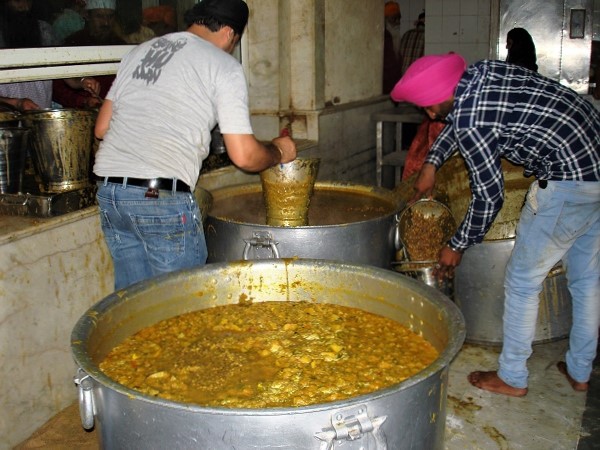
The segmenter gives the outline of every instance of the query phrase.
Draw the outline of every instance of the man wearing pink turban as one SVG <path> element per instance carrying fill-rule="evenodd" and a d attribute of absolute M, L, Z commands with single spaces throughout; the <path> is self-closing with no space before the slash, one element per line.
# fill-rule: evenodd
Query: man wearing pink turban
<path fill-rule="evenodd" d="M 550 270 L 562 259 L 567 271 L 568 287 L 572 297 L 573 319 L 566 359 L 556 365 L 575 391 L 586 391 L 597 350 L 600 322 L 600 153 L 600 112 L 590 103 L 569 88 L 522 67 L 504 62 L 483 60 L 466 68 L 465 60 L 457 54 L 425 56 L 414 62 L 391 92 L 392 100 L 412 103 L 423 108 L 431 119 L 444 121 L 446 125 L 431 147 L 416 182 L 414 200 L 431 195 L 435 184 L 435 171 L 458 149 L 468 168 L 472 198 L 465 217 L 455 234 L 440 252 L 436 266 L 438 277 L 452 277 L 464 251 L 482 241 L 504 202 L 504 181 L 500 158 L 524 166 L 524 175 L 536 177 L 528 192 L 518 225 L 514 248 L 506 269 L 503 326 L 503 346 L 496 371 L 475 371 L 468 375 L 469 382 L 479 388 L 501 394 L 520 397 L 528 392 L 527 360 L 531 354 L 542 284 Z"/>

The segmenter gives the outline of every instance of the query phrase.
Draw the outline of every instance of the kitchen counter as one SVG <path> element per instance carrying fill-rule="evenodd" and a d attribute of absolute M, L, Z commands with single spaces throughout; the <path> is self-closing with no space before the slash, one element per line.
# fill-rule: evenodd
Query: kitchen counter
<path fill-rule="evenodd" d="M 78 396 L 73 380 L 76 370 L 70 347 L 70 333 L 75 323 L 88 308 L 111 292 L 114 284 L 112 262 L 101 231 L 97 207 L 92 207 L 57 217 L 46 218 L 0 215 L 0 328 L 0 402 L 6 412 L 0 422 L 0 449 L 9 449 L 29 435 L 56 413 L 72 403 Z"/>

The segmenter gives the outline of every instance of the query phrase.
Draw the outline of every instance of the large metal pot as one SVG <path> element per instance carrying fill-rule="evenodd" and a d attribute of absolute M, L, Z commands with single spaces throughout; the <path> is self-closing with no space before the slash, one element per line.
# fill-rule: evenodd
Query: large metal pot
<path fill-rule="evenodd" d="M 503 340 L 504 283 L 505 270 L 516 240 L 512 239 L 486 241 L 466 250 L 461 263 L 456 269 L 454 283 L 455 300 L 466 320 L 467 333 L 466 340 L 471 343 L 493 345 L 501 345 Z M 536 330 L 533 343 L 538 344 L 568 337 L 572 322 L 571 296 L 568 290 L 566 276 L 562 265 L 558 265 L 548 275 L 544 281 L 540 299 Z"/>
<path fill-rule="evenodd" d="M 316 258 L 357 263 L 389 268 L 394 259 L 397 246 L 397 216 L 402 207 L 390 189 L 336 182 L 316 182 L 310 204 L 307 226 L 287 227 L 266 225 L 266 210 L 260 183 L 239 185 L 212 190 L 213 204 L 207 220 L 206 233 L 209 262 L 217 262 L 239 260 L 254 260 L 285 257 Z"/>
<path fill-rule="evenodd" d="M 260 261 L 210 264 L 202 268 L 173 273 L 142 282 L 108 296 L 90 309 L 79 320 L 72 331 L 71 348 L 79 370 L 75 380 L 79 387 L 81 420 L 85 428 L 97 427 L 101 448 L 242 449 L 310 450 L 342 448 L 346 450 L 371 449 L 443 449 L 449 365 L 461 347 L 465 334 L 463 317 L 457 307 L 439 292 L 417 281 L 385 269 L 320 260 L 273 259 Z M 100 371 L 97 365 L 109 351 L 126 337 L 146 326 L 176 315 L 212 306 L 233 303 L 244 297 L 257 301 L 318 301 L 356 307 L 391 318 L 424 336 L 440 353 L 439 358 L 420 373 L 394 386 L 348 400 L 295 408 L 244 409 L 211 408 L 174 402 L 141 394 L 115 382 Z"/>
<path fill-rule="evenodd" d="M 30 143 L 33 150 L 32 157 L 36 173 L 41 179 L 40 188 L 43 192 L 56 193 L 79 189 L 90 185 L 90 164 L 93 142 L 93 130 L 97 114 L 97 110 L 67 109 L 55 109 L 51 110 L 28 111 L 22 114 L 22 121 L 27 127 L 31 128 Z"/>
<path fill-rule="evenodd" d="M 505 269 L 514 245 L 517 226 L 526 194 L 533 178 L 524 178 L 522 167 L 502 159 L 502 166 L 505 185 L 505 202 L 491 227 L 486 234 L 483 242 L 470 248 L 465 252 L 460 265 L 456 269 L 454 283 L 454 299 L 465 317 L 467 328 L 466 340 L 471 343 L 490 345 L 500 345 L 503 340 L 504 282 Z M 562 266 L 558 266 L 548 274 L 544 281 L 540 295 L 540 304 L 534 344 L 561 339 L 568 336 L 572 322 L 571 297 L 567 287 L 567 280 Z M 448 160 L 440 169 L 436 175 L 437 187 L 447 199 L 448 204 L 458 222 L 465 216 L 471 197 L 467 170 L 463 158 L 457 154 Z"/>

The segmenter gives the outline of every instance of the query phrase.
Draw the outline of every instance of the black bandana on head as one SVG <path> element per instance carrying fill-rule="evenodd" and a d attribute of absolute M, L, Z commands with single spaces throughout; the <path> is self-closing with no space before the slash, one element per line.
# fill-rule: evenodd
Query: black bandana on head
<path fill-rule="evenodd" d="M 224 24 L 230 26 L 238 35 L 242 34 L 247 23 L 249 14 L 248 5 L 242 0 L 203 0 L 194 6 L 192 12 L 197 17 L 213 17 Z"/>

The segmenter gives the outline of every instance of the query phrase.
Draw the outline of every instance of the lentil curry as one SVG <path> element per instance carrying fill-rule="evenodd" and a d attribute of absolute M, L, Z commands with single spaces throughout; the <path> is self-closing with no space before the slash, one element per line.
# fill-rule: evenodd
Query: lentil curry
<path fill-rule="evenodd" d="M 163 320 L 134 334 L 113 349 L 101 363 L 100 368 L 112 379 L 138 392 L 175 401 L 213 407 L 256 408 L 303 406 L 345 399 L 394 385 L 414 375 L 432 363 L 438 356 L 437 350 L 427 341 L 394 320 L 352 307 L 322 303 L 278 302 L 244 302 L 205 309 Z"/>

